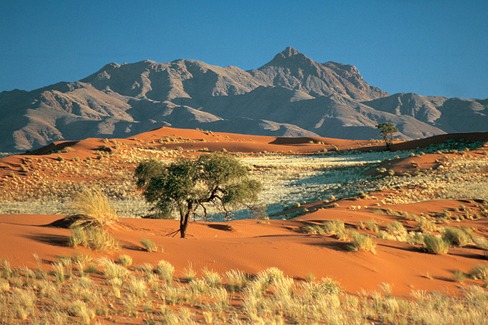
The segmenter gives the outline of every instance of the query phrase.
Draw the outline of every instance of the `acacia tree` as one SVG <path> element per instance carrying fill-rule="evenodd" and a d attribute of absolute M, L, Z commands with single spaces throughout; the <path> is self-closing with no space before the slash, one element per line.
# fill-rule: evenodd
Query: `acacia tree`
<path fill-rule="evenodd" d="M 140 163 L 135 172 L 135 176 L 138 188 L 142 189 L 146 200 L 151 203 L 155 203 L 155 209 L 166 215 L 170 214 L 174 211 L 178 212 L 180 221 L 179 231 L 181 238 L 185 238 L 188 221 L 191 216 L 201 212 L 207 218 L 207 206 L 213 205 L 228 216 L 230 215 L 230 208 L 245 205 L 257 200 L 257 196 L 261 189 L 261 183 L 250 178 L 247 170 L 240 162 L 233 158 L 219 154 L 209 154 L 201 156 L 197 159 L 181 158 L 166 167 L 158 161 L 152 160 Z"/>
<path fill-rule="evenodd" d="M 385 123 L 381 123 L 375 126 L 380 130 L 380 134 L 384 141 L 388 150 L 391 150 L 391 145 L 393 141 L 393 134 L 397 132 L 398 132 L 398 130 L 393 122 L 386 122 Z"/>

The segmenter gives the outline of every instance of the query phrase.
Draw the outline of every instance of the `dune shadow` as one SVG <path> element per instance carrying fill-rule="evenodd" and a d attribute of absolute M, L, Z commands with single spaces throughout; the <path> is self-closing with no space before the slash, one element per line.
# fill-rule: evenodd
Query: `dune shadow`
<path fill-rule="evenodd" d="M 321 242 L 317 242 L 311 243 L 309 245 L 321 247 L 344 252 L 351 252 L 351 247 L 349 242 L 335 241 L 325 241 Z"/>
<path fill-rule="evenodd" d="M 300 238 L 307 237 L 310 235 L 302 233 L 297 233 L 299 234 L 276 234 L 262 235 L 256 236 L 253 238 Z"/>
<path fill-rule="evenodd" d="M 390 245 L 383 243 L 377 243 L 377 246 L 387 247 L 391 248 L 405 251 L 410 252 L 425 253 L 424 249 L 422 247 L 410 246 L 406 247 L 402 247 L 391 245 Z"/>
<path fill-rule="evenodd" d="M 132 244 L 123 244 L 122 247 L 124 249 L 135 251 L 146 251 L 143 248 Z"/>
<path fill-rule="evenodd" d="M 46 234 L 38 234 L 36 235 L 29 235 L 25 236 L 25 237 L 36 241 L 54 246 L 67 247 L 69 246 L 69 236 L 60 235 Z"/>
<path fill-rule="evenodd" d="M 269 144 L 280 145 L 301 145 L 305 144 L 314 143 L 319 140 L 309 137 L 277 137 L 277 138 L 269 143 Z"/>
<path fill-rule="evenodd" d="M 470 253 L 462 252 L 464 253 L 456 252 L 449 252 L 449 255 L 457 256 L 462 257 L 473 259 L 486 260 L 487 257 L 482 253 L 477 254 L 475 253 Z"/>

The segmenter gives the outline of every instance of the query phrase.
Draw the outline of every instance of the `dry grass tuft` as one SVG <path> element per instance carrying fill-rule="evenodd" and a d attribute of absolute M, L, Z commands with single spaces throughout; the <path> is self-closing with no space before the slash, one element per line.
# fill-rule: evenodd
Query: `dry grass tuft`
<path fill-rule="evenodd" d="M 437 254 L 444 254 L 448 253 L 449 248 L 449 244 L 442 238 L 431 234 L 425 234 L 424 237 L 424 244 L 426 249 L 428 253 Z"/>
<path fill-rule="evenodd" d="M 352 231 L 351 230 L 350 235 L 352 239 L 351 244 L 351 250 L 356 251 L 368 251 L 374 254 L 376 254 L 376 245 L 370 236 L 362 234 L 356 231 Z"/>
<path fill-rule="evenodd" d="M 103 227 L 111 225 L 118 222 L 118 217 L 116 211 L 111 206 L 107 196 L 97 189 L 86 189 L 75 195 L 75 199 L 71 205 L 71 209 L 81 216 L 72 226 L 81 226 L 86 227 L 90 226 Z"/>
<path fill-rule="evenodd" d="M 91 226 L 89 227 L 76 226 L 71 229 L 72 231 L 72 235 L 69 239 L 69 245 L 73 247 L 81 246 L 89 248 L 93 250 L 106 252 L 116 250 L 120 248 L 119 242 L 108 233 L 105 229 Z"/>

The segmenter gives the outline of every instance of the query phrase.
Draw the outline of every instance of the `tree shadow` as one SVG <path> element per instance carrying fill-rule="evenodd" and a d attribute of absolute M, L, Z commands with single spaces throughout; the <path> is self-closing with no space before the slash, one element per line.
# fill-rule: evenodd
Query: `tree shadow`
<path fill-rule="evenodd" d="M 210 228 L 225 231 L 234 231 L 233 227 L 231 225 L 221 224 L 208 224 L 207 226 Z"/>

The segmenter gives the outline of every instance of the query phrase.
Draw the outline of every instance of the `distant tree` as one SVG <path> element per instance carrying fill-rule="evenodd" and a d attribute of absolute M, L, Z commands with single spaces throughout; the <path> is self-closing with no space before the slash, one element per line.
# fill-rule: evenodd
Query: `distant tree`
<path fill-rule="evenodd" d="M 380 134 L 384 141 L 388 150 L 391 150 L 391 145 L 393 141 L 393 135 L 398 132 L 398 130 L 395 125 L 394 123 L 388 122 L 384 122 L 386 123 L 381 123 L 375 126 L 380 130 Z"/>
<path fill-rule="evenodd" d="M 158 161 L 152 160 L 140 163 L 135 172 L 136 181 L 138 188 L 143 189 L 143 193 L 147 201 L 155 204 L 155 209 L 166 215 L 174 211 L 179 212 L 180 226 L 179 230 L 181 238 L 185 238 L 189 219 L 193 215 L 200 211 L 207 218 L 207 206 L 213 205 L 227 216 L 231 215 L 229 208 L 246 205 L 257 200 L 257 196 L 262 187 L 260 182 L 250 179 L 247 169 L 236 159 L 220 154 L 207 154 L 196 159 L 186 158 L 181 158 L 166 167 Z"/>

